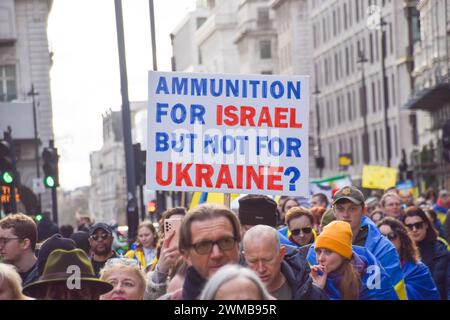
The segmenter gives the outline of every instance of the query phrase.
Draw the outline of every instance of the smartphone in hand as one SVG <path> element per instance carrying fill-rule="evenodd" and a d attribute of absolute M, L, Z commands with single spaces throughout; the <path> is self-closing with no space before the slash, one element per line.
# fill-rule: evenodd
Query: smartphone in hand
<path fill-rule="evenodd" d="M 168 218 L 170 219 L 165 219 L 164 224 L 164 229 L 165 239 L 167 239 L 169 234 L 175 231 L 175 235 L 171 238 L 169 245 L 168 243 L 168 247 L 172 247 L 173 246 L 178 245 L 179 231 L 182 219 L 180 218 Z"/>

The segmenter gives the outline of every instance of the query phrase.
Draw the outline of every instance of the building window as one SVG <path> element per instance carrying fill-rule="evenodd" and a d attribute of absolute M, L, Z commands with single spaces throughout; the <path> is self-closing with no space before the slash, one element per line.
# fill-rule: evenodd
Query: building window
<path fill-rule="evenodd" d="M 354 55 L 354 48 L 353 44 L 351 44 L 350 48 L 351 60 L 350 58 L 351 68 L 351 72 L 354 73 L 355 62 Z"/>
<path fill-rule="evenodd" d="M 391 84 L 392 100 L 392 104 L 394 105 L 396 104 L 395 93 L 395 78 L 394 73 L 392 73 L 391 78 Z"/>
<path fill-rule="evenodd" d="M 324 44 L 325 43 L 327 39 L 326 36 L 326 20 L 327 19 L 323 18 L 322 23 L 323 39 Z"/>
<path fill-rule="evenodd" d="M 345 62 L 346 76 L 349 76 L 350 71 L 349 52 L 348 47 L 346 47 L 345 50 Z"/>
<path fill-rule="evenodd" d="M 397 158 L 398 154 L 398 136 L 397 127 L 394 123 L 393 129 L 394 133 L 394 145 L 395 155 Z"/>
<path fill-rule="evenodd" d="M 393 39 L 394 35 L 393 34 L 392 23 L 389 23 L 389 30 L 390 46 L 390 53 L 393 54 Z"/>
<path fill-rule="evenodd" d="M 382 104 L 383 106 L 382 100 L 383 102 L 381 95 L 382 90 L 381 86 L 381 82 L 379 79 L 377 83 L 378 95 L 379 106 L 378 110 L 381 111 L 382 109 Z"/>
<path fill-rule="evenodd" d="M 347 97 L 348 113 L 348 120 L 351 121 L 352 121 L 352 107 L 351 94 L 350 92 L 351 91 L 347 92 Z"/>
<path fill-rule="evenodd" d="M 327 100 L 326 104 L 327 112 L 327 126 L 330 127 L 332 126 L 331 111 L 329 102 Z"/>
<path fill-rule="evenodd" d="M 333 19 L 333 35 L 336 36 L 337 29 L 336 20 L 336 11 L 333 11 L 332 16 L 333 16 L 332 21 Z"/>
<path fill-rule="evenodd" d="M 336 100 L 337 104 L 337 120 L 338 124 L 341 124 L 341 108 L 339 95 Z"/>
<path fill-rule="evenodd" d="M 339 70 L 338 55 L 336 52 L 334 56 L 335 72 L 335 80 L 339 80 Z"/>
<path fill-rule="evenodd" d="M 348 25 L 348 21 L 347 17 L 348 19 L 347 5 L 345 2 L 343 6 L 344 26 L 344 30 L 347 30 Z"/>
<path fill-rule="evenodd" d="M 416 7 L 412 7 L 414 8 L 410 8 L 412 17 L 412 23 L 411 21 L 412 27 L 412 33 L 413 43 L 420 41 L 420 14 Z"/>
<path fill-rule="evenodd" d="M 315 23 L 313 26 L 313 47 L 316 48 L 317 48 L 317 31 Z"/>
<path fill-rule="evenodd" d="M 332 143 L 329 143 L 329 158 L 328 156 L 329 160 L 329 168 L 330 170 L 333 169 L 333 154 L 334 154 L 332 149 L 333 145 Z"/>
<path fill-rule="evenodd" d="M 263 59 L 270 59 L 271 57 L 271 44 L 270 40 L 263 40 L 259 42 L 260 46 L 260 58 Z"/>
<path fill-rule="evenodd" d="M 266 70 L 268 71 L 262 71 L 261 74 L 266 75 L 271 75 L 274 73 L 270 70 Z"/>
<path fill-rule="evenodd" d="M 340 7 L 338 7 L 337 12 L 337 22 L 338 30 L 338 34 L 340 33 L 342 29 L 341 26 L 341 11 Z"/>
<path fill-rule="evenodd" d="M 269 18 L 269 8 L 258 8 L 257 19 L 257 25 L 261 27 L 262 26 L 268 26 L 270 21 Z"/>
<path fill-rule="evenodd" d="M 378 38 L 379 40 L 378 31 L 375 31 L 375 37 L 373 38 L 377 39 L 373 42 L 375 42 L 375 46 L 376 60 L 378 63 L 379 59 L 379 55 L 380 51 L 379 47 L 379 43 Z"/>
<path fill-rule="evenodd" d="M 371 86 L 372 92 L 372 107 L 373 113 L 376 113 L 376 91 L 375 82 L 372 82 Z"/>
<path fill-rule="evenodd" d="M 369 41 L 370 59 L 370 63 L 372 64 L 374 63 L 374 59 L 373 44 L 373 35 L 371 32 L 369 35 Z"/>
<path fill-rule="evenodd" d="M 359 22 L 359 4 L 360 0 L 355 0 L 355 8 L 356 18 L 356 22 Z"/>
<path fill-rule="evenodd" d="M 11 101 L 18 98 L 17 97 L 16 77 L 15 66 L 13 65 L 8 65 L 4 66 L 0 66 L 0 102 L 4 102 Z"/>
<path fill-rule="evenodd" d="M 374 145 L 375 153 L 374 151 L 375 157 L 375 161 L 379 161 L 378 144 L 378 139 L 377 130 L 374 130 L 373 134 L 374 138 Z"/>

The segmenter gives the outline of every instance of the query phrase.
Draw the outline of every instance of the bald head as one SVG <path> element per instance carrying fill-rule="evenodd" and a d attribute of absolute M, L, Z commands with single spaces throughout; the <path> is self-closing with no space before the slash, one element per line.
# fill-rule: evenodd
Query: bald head
<path fill-rule="evenodd" d="M 259 244 L 264 247 L 268 250 L 274 250 L 278 251 L 280 248 L 280 243 L 279 236 L 277 230 L 272 227 L 265 225 L 256 225 L 248 230 L 245 234 L 243 240 L 244 252 L 249 244 Z"/>
<path fill-rule="evenodd" d="M 280 288 L 283 283 L 284 277 L 281 272 L 281 266 L 285 253 L 285 247 L 280 245 L 279 236 L 277 230 L 267 225 L 257 225 L 248 230 L 244 236 L 243 243 L 245 260 L 249 268 L 256 272 L 265 285 L 269 292 L 273 292 Z"/>

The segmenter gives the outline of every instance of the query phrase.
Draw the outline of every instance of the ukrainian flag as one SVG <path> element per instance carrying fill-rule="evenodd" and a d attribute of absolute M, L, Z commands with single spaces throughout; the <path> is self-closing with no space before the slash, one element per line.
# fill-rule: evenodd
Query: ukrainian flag
<path fill-rule="evenodd" d="M 201 204 L 206 203 L 224 204 L 224 193 L 219 193 L 199 192 L 194 192 L 194 194 L 191 201 L 189 209 L 192 209 Z M 232 201 L 238 197 L 239 197 L 239 194 L 231 194 L 230 201 Z"/>

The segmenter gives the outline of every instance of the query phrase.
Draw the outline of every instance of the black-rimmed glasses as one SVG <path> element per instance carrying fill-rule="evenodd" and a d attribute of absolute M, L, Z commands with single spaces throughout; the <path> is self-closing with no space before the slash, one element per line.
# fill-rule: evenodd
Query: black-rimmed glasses
<path fill-rule="evenodd" d="M 210 254 L 213 248 L 213 246 L 217 244 L 220 249 L 224 251 L 226 251 L 231 250 L 234 246 L 236 242 L 236 239 L 232 237 L 225 237 L 215 241 L 202 241 L 198 243 L 191 245 L 198 254 L 203 255 Z"/>
<path fill-rule="evenodd" d="M 298 236 L 302 231 L 305 234 L 310 234 L 312 232 L 312 228 L 310 227 L 304 227 L 306 228 L 293 229 L 291 230 L 291 234 L 295 236 Z"/>

